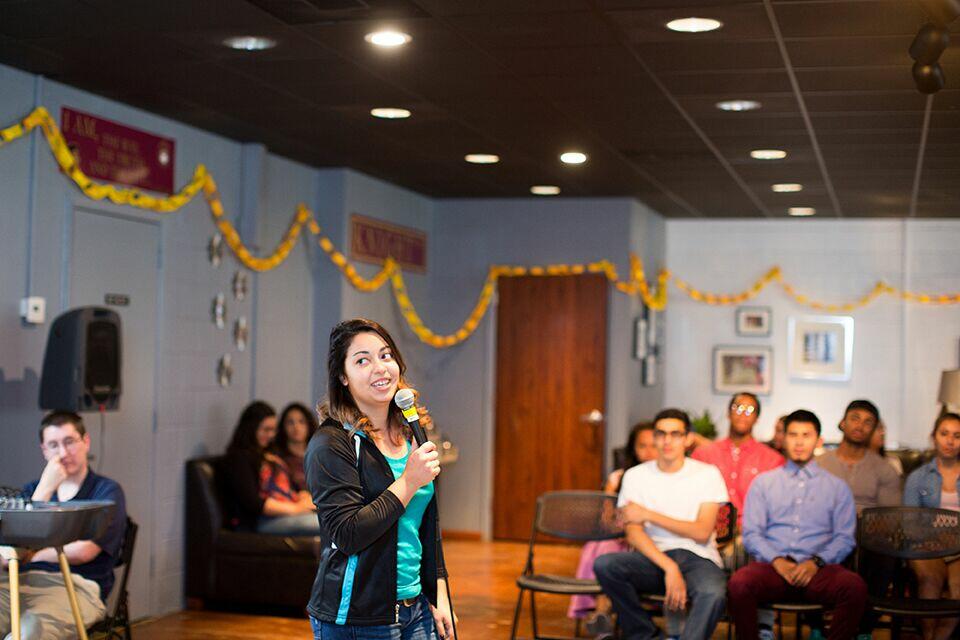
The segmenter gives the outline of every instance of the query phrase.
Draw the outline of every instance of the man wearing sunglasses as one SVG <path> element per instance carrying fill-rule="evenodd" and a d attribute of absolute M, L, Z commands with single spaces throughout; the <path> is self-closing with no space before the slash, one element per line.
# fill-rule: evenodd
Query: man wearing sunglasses
<path fill-rule="evenodd" d="M 727 583 L 715 541 L 715 526 L 720 505 L 728 500 L 726 488 L 717 467 L 684 457 L 691 438 L 689 416 L 679 409 L 664 409 L 654 418 L 654 436 L 657 458 L 629 469 L 624 473 L 618 502 L 631 551 L 602 555 L 595 560 L 594 569 L 598 580 L 619 616 L 623 640 L 646 640 L 660 637 L 659 631 L 642 605 L 640 594 L 665 594 L 664 607 L 671 611 L 688 611 L 682 637 L 687 640 L 710 638 L 725 607 Z"/>
<path fill-rule="evenodd" d="M 728 409 L 728 415 L 730 426 L 728 436 L 704 447 L 697 447 L 692 454 L 692 458 L 715 465 L 723 476 L 731 503 L 736 507 L 738 516 L 738 527 L 742 522 L 744 502 L 751 483 L 760 474 L 784 465 L 784 457 L 771 448 L 753 438 L 753 428 L 760 416 L 760 402 L 755 394 L 747 392 L 739 392 L 732 397 Z"/>
<path fill-rule="evenodd" d="M 106 600 L 114 581 L 113 570 L 119 554 L 126 523 L 125 499 L 122 489 L 116 482 L 93 472 L 89 467 L 90 437 L 79 414 L 57 410 L 45 416 L 41 423 L 40 432 L 41 451 L 46 461 L 46 465 L 39 479 L 27 485 L 23 491 L 35 502 L 67 502 L 73 500 L 109 500 L 116 504 L 108 530 L 97 540 L 79 540 L 65 545 L 63 549 L 70 566 L 82 618 L 87 626 L 104 618 Z M 76 631 L 64 581 L 61 574 L 56 549 L 46 548 L 33 552 L 20 550 L 21 639 L 26 640 L 56 640 L 75 637 Z M 0 632 L 0 638 L 10 632 L 10 596 L 6 569 L 8 555 L 0 554 Z"/>

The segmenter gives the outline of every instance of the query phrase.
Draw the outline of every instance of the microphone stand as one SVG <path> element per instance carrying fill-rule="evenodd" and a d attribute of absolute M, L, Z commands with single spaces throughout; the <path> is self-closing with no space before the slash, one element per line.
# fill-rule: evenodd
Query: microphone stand
<path fill-rule="evenodd" d="M 443 556 L 441 529 L 439 514 L 439 493 L 435 485 L 435 498 L 437 502 L 436 533 L 436 555 L 438 562 Z M 454 610 L 450 587 L 449 575 L 444 578 L 445 588 L 449 606 L 453 631 L 453 640 L 458 640 L 458 635 Z M 446 568 L 444 560 L 444 570 Z"/>
<path fill-rule="evenodd" d="M 400 408 L 412 431 L 418 447 L 423 445 L 427 440 L 424 430 L 420 424 L 420 419 L 415 404 L 415 396 L 413 391 L 409 389 L 401 389 L 396 395 L 395 402 Z M 436 529 L 435 534 L 436 540 L 435 551 L 436 559 L 439 569 L 439 561 L 443 556 L 441 530 L 439 515 L 439 494 L 435 484 L 436 516 Z M 453 640 L 458 640 L 458 636 L 449 581 L 449 575 L 444 579 L 453 632 Z"/>

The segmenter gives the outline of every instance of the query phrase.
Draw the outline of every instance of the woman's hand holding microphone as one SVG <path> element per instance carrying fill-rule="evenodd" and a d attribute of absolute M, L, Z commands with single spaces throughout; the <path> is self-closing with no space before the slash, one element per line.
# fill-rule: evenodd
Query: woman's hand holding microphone
<path fill-rule="evenodd" d="M 432 442 L 428 441 L 415 449 L 411 450 L 403 473 L 389 488 L 400 500 L 406 506 L 410 501 L 417 490 L 433 481 L 440 474 L 439 456 L 436 445 Z"/>

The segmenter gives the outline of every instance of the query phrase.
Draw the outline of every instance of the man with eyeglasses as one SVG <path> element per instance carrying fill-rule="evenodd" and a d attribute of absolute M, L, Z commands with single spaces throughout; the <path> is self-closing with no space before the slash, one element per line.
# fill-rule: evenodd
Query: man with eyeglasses
<path fill-rule="evenodd" d="M 728 501 L 727 491 L 719 471 L 715 466 L 686 458 L 685 451 L 691 440 L 689 416 L 679 409 L 664 409 L 654 418 L 654 438 L 658 457 L 624 472 L 618 502 L 631 551 L 604 555 L 597 558 L 594 568 L 598 581 L 618 614 L 624 640 L 646 640 L 660 637 L 659 631 L 642 605 L 640 594 L 665 594 L 664 607 L 672 611 L 687 610 L 687 616 L 681 639 L 702 640 L 711 636 L 726 605 L 726 580 L 715 541 L 715 527 L 720 505 Z"/>
<path fill-rule="evenodd" d="M 728 409 L 728 415 L 730 427 L 728 436 L 705 447 L 697 447 L 691 457 L 697 460 L 715 465 L 720 471 L 724 479 L 731 503 L 737 508 L 739 526 L 742 522 L 744 502 L 751 483 L 760 474 L 784 465 L 784 457 L 768 446 L 755 440 L 752 434 L 753 428 L 759 418 L 761 405 L 756 395 L 748 392 L 739 392 L 732 397 Z"/>
<path fill-rule="evenodd" d="M 54 411 L 43 418 L 39 432 L 42 452 L 47 463 L 39 479 L 26 485 L 24 491 L 35 502 L 65 502 L 73 500 L 109 500 L 116 504 L 108 530 L 97 540 L 80 540 L 67 544 L 63 549 L 71 569 L 73 581 L 83 620 L 89 626 L 105 617 L 105 603 L 114 582 L 113 570 L 119 554 L 126 523 L 125 499 L 122 489 L 115 481 L 97 474 L 89 468 L 88 457 L 90 441 L 81 417 L 73 412 Z M 21 620 L 21 639 L 26 640 L 56 640 L 75 637 L 76 630 L 55 548 L 46 548 L 34 552 L 19 550 L 21 564 L 20 591 L 22 615 Z M 10 596 L 8 578 L 4 574 L 0 582 L 0 638 L 10 632 Z M 0 562 L 5 574 L 9 555 L 4 553 Z"/>

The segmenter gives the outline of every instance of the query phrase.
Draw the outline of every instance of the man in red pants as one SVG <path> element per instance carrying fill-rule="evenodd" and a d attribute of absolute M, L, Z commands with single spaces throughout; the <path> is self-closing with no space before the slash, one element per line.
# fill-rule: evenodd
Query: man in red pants
<path fill-rule="evenodd" d="M 794 599 L 821 604 L 833 609 L 833 619 L 828 634 L 830 640 L 845 640 L 854 637 L 866 606 L 867 588 L 861 577 L 838 564 L 849 555 L 855 544 L 856 511 L 852 494 L 846 483 L 820 468 L 813 460 L 813 453 L 820 439 L 820 421 L 811 411 L 797 410 L 785 418 L 787 465 L 760 475 L 752 484 L 746 499 L 743 526 L 743 543 L 754 561 L 734 574 L 728 585 L 728 603 L 736 626 L 738 638 L 754 640 L 758 637 L 757 608 L 765 603 Z"/>

